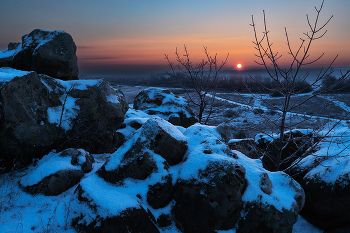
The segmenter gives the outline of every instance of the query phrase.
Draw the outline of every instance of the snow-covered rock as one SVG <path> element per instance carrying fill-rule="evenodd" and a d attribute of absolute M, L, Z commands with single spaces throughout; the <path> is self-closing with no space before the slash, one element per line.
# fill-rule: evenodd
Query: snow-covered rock
<path fill-rule="evenodd" d="M 227 143 L 230 149 L 239 151 L 248 157 L 253 159 L 257 159 L 260 158 L 261 154 L 259 153 L 254 139 L 250 138 L 246 138 L 244 139 L 232 139 L 227 142 L 229 143 Z"/>
<path fill-rule="evenodd" d="M 294 175 L 294 177 L 302 186 L 305 192 L 306 197 L 305 206 L 301 213 L 306 220 L 318 227 L 328 232 L 350 232 L 350 226 L 350 157 L 346 150 L 344 155 L 338 154 L 344 147 L 344 145 L 334 145 L 327 148 L 324 148 L 314 154 L 304 158 L 301 162 L 291 169 L 290 174 Z M 329 149 L 329 151 L 323 155 L 322 151 L 325 152 Z M 337 156 L 332 156 L 334 152 Z"/>
<path fill-rule="evenodd" d="M 298 221 L 298 214 L 303 208 L 305 200 L 305 195 L 303 190 L 299 184 L 285 173 L 281 172 L 271 172 L 264 169 L 260 160 L 253 160 L 238 152 L 237 151 L 238 158 L 239 156 L 238 162 L 242 164 L 246 170 L 247 187 L 242 198 L 244 204 L 240 212 L 238 214 L 238 220 L 235 225 L 236 231 L 238 233 L 253 232 L 262 232 L 287 233 L 292 232 L 293 226 Z"/>
<path fill-rule="evenodd" d="M 149 88 L 140 92 L 135 98 L 133 107 L 137 110 L 141 110 L 145 111 L 148 115 L 156 115 L 166 120 L 175 125 L 186 127 L 192 125 L 198 121 L 194 115 L 187 102 L 183 97 L 178 97 L 168 90 L 167 89 L 153 88 Z"/>
<path fill-rule="evenodd" d="M 31 194 L 43 194 L 49 196 L 56 196 L 76 185 L 84 175 L 92 170 L 92 165 L 94 162 L 94 158 L 87 152 L 81 149 L 71 149 L 71 148 L 59 153 L 51 152 L 40 160 L 36 166 L 28 171 L 26 175 L 21 178 L 20 185 L 23 190 Z"/>
<path fill-rule="evenodd" d="M 36 29 L 31 32 L 23 36 L 21 43 L 10 43 L 7 50 L 0 52 L 0 67 L 10 67 L 21 70 L 30 71 L 35 71 L 40 74 L 45 74 L 55 78 L 66 80 L 78 79 L 79 70 L 78 69 L 76 51 L 76 46 L 72 38 L 68 33 L 61 31 L 49 31 L 38 29 Z"/>
<path fill-rule="evenodd" d="M 140 128 L 134 131 L 132 135 L 109 159 L 97 172 L 98 176 L 117 191 L 129 195 L 143 204 L 154 217 L 156 226 L 164 232 L 175 230 L 174 232 L 212 232 L 216 230 L 226 230 L 233 229 L 239 232 L 259 232 L 260 229 L 264 229 L 268 232 L 290 232 L 304 203 L 305 196 L 299 184 L 282 172 L 275 173 L 265 170 L 259 160 L 251 160 L 238 151 L 230 150 L 222 140 L 220 135 L 215 127 L 196 124 L 181 131 L 167 122 L 160 118 L 152 118 L 145 122 L 139 118 Z M 180 162 L 170 165 L 165 154 L 173 153 L 173 149 L 166 149 L 175 142 L 167 140 L 155 146 L 154 141 L 155 137 L 161 141 L 163 137 L 170 137 L 178 141 L 185 141 L 188 146 Z M 164 132 L 163 136 L 158 136 L 160 132 Z M 141 115 L 135 114 L 136 119 Z"/>
<path fill-rule="evenodd" d="M 255 140 L 256 145 L 260 150 L 262 154 L 262 161 L 265 169 L 272 171 L 283 170 L 287 168 L 298 158 L 312 146 L 315 142 L 319 141 L 319 137 L 316 133 L 311 130 L 305 129 L 296 129 L 285 132 L 283 141 L 287 142 L 284 146 L 281 156 L 281 161 L 277 161 L 279 150 L 278 151 L 280 138 L 279 134 L 271 136 L 270 135 L 260 134 L 256 135 Z M 279 169 L 277 169 L 277 165 L 279 162 Z"/>
<path fill-rule="evenodd" d="M 31 163 L 33 158 L 39 158 L 46 154 L 53 149 L 62 150 L 68 148 L 82 148 L 92 153 L 114 152 L 118 144 L 115 132 L 120 126 L 124 120 L 124 116 L 128 108 L 125 98 L 120 91 L 115 91 L 105 80 L 84 80 L 64 81 L 44 75 L 38 75 L 35 71 L 25 72 L 7 68 L 0 69 L 0 76 L 5 83 L 0 90 L 0 122 L 1 126 L 0 131 L 0 167 L 4 167 L 8 172 L 15 166 L 22 167 Z"/>
<path fill-rule="evenodd" d="M 74 214 L 72 224 L 75 229 L 80 232 L 132 232 L 155 233 L 159 232 L 154 222 L 155 220 L 153 216 L 137 197 L 134 197 L 127 193 L 121 191 L 116 187 L 112 186 L 101 178 L 96 175 L 92 175 L 82 180 L 76 189 L 73 198 L 73 203 L 70 205 Z"/>

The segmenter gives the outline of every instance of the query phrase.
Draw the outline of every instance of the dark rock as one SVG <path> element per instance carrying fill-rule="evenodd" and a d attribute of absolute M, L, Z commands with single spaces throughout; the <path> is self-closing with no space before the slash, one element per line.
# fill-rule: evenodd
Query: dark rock
<path fill-rule="evenodd" d="M 289 171 L 301 185 L 305 192 L 306 198 L 304 207 L 300 214 L 310 223 L 327 232 L 347 232 L 346 230 L 350 229 L 350 224 L 349 220 L 350 212 L 350 174 L 348 168 L 350 161 L 349 156 L 341 157 L 322 157 L 311 155 L 309 155 Z"/>
<path fill-rule="evenodd" d="M 90 172 L 93 168 L 93 164 L 95 161 L 94 157 L 92 156 L 87 152 L 83 150 L 79 149 L 68 148 L 60 153 L 60 156 L 63 157 L 71 157 L 71 164 L 73 165 L 77 165 L 81 163 L 82 163 L 81 166 L 83 172 L 86 173 Z"/>
<path fill-rule="evenodd" d="M 100 80 L 61 81 L 44 75 L 39 75 L 35 72 L 31 72 L 26 75 L 14 78 L 2 86 L 0 90 L 1 115 L 0 122 L 0 148 L 2 152 L 0 156 L 0 167 L 5 167 L 6 172 L 15 167 L 23 167 L 31 163 L 34 158 L 40 158 L 54 148 L 59 151 L 69 148 L 82 148 L 93 153 L 99 153 L 112 152 L 117 148 L 118 142 L 116 131 L 122 123 L 128 107 L 124 97 L 121 92 L 116 92 L 106 81 Z"/>
<path fill-rule="evenodd" d="M 79 183 L 84 174 L 82 171 L 78 170 L 72 170 L 69 169 L 65 170 L 61 170 L 44 178 L 40 181 L 40 183 L 30 186 L 21 186 L 24 191 L 29 193 L 33 195 L 40 194 L 38 193 L 43 194 L 47 196 L 55 196 L 60 194 L 69 189 L 75 185 Z"/>
<path fill-rule="evenodd" d="M 124 158 L 119 166 L 112 170 L 106 171 L 105 165 L 97 172 L 99 176 L 103 178 L 107 181 L 111 183 L 117 183 L 127 178 L 142 180 L 144 180 L 152 174 L 157 168 L 156 163 L 153 159 L 153 156 L 149 152 L 145 151 L 138 154 L 130 154 L 133 152 L 129 151 L 124 155 Z"/>
<path fill-rule="evenodd" d="M 76 185 L 84 175 L 84 173 L 90 172 L 92 169 L 92 165 L 94 162 L 94 158 L 86 151 L 79 149 L 71 149 L 71 148 L 59 153 L 51 153 L 42 159 L 34 169 L 29 171 L 26 176 L 22 177 L 20 184 L 20 187 L 25 191 L 33 195 L 41 193 L 47 196 L 56 196 Z M 43 177 L 37 181 L 37 177 Z M 65 167 L 61 165 L 65 163 Z M 58 171 L 51 171 L 55 169 Z M 61 166 L 57 169 L 55 168 Z"/>
<path fill-rule="evenodd" d="M 188 148 L 187 141 L 181 132 L 172 125 L 166 121 L 160 118 L 151 118 L 142 126 L 141 131 L 141 135 L 143 138 L 139 143 L 146 144 L 148 148 L 152 150 L 157 154 L 161 155 L 168 163 L 170 166 L 175 165 L 181 162 Z"/>
<path fill-rule="evenodd" d="M 97 171 L 97 174 L 106 181 L 118 186 L 123 185 L 125 179 L 132 179 L 145 182 L 148 184 L 148 190 L 145 198 L 148 204 L 154 209 L 162 208 L 169 204 L 172 198 L 174 187 L 172 183 L 172 175 L 168 172 L 169 167 L 168 163 L 161 157 L 146 149 L 137 153 L 136 155 L 132 149 L 123 154 L 122 153 L 122 158 L 119 164 L 111 168 L 110 164 L 115 159 L 114 155 L 120 157 L 119 150 Z M 158 176 L 158 178 L 151 182 L 147 179 L 153 176 Z M 156 155 L 159 158 L 155 159 Z"/>
<path fill-rule="evenodd" d="M 127 149 L 125 156 L 129 158 L 140 153 L 145 149 L 150 149 L 155 153 L 160 155 L 167 161 L 170 166 L 175 165 L 181 162 L 188 148 L 187 141 L 186 137 L 174 126 L 168 122 L 158 117 L 154 117 L 147 120 L 142 126 L 139 130 L 139 133 L 135 133 L 133 137 L 133 142 L 131 147 Z"/>
<path fill-rule="evenodd" d="M 302 155 L 318 140 L 319 140 L 318 136 L 311 132 L 307 132 L 307 130 L 300 130 L 296 129 L 291 131 L 285 132 L 283 141 L 288 141 L 283 150 L 281 157 L 281 161 L 286 159 L 292 156 L 292 158 L 280 163 L 278 170 L 283 170 L 287 168 L 298 158 Z M 277 136 L 273 139 L 267 141 L 262 138 L 258 140 L 257 136 L 255 140 L 259 149 L 263 151 L 262 161 L 265 169 L 272 171 L 276 171 L 277 167 L 277 159 L 279 151 L 278 149 L 279 145 L 279 136 Z M 263 135 L 260 136 L 267 138 L 269 136 Z"/>
<path fill-rule="evenodd" d="M 84 185 L 79 185 L 75 192 L 73 200 L 76 204 L 73 207 L 74 215 L 72 223 L 73 228 L 80 232 L 134 232 L 155 233 L 159 232 L 154 222 L 154 218 L 150 212 L 145 210 L 137 201 L 137 200 L 125 202 L 123 198 L 129 199 L 131 197 L 127 194 L 115 193 L 113 196 L 113 191 L 108 190 L 107 192 L 111 192 L 109 196 L 112 200 L 110 202 L 115 203 L 119 201 L 123 203 L 123 208 L 116 212 L 113 208 L 104 205 L 107 204 L 99 201 L 101 200 L 93 198 L 93 197 L 88 189 L 86 189 Z M 88 214 L 85 212 L 88 211 Z"/>
<path fill-rule="evenodd" d="M 259 182 L 259 186 L 262 191 L 266 194 L 270 195 L 272 192 L 272 188 L 273 188 L 271 180 L 270 181 L 269 177 L 267 173 L 262 173 L 261 178 Z"/>
<path fill-rule="evenodd" d="M 173 222 L 173 220 L 172 215 L 162 214 L 157 218 L 157 224 L 161 227 L 166 227 L 170 226 Z"/>
<path fill-rule="evenodd" d="M 245 219 L 241 218 L 236 226 L 236 232 L 239 233 L 255 232 L 278 233 L 288 233 L 292 232 L 293 226 L 297 220 L 297 216 L 295 216 L 295 212 L 283 209 L 282 211 L 277 210 L 274 206 L 269 205 L 265 205 L 253 203 L 245 204 L 244 213 L 244 218 Z"/>
<path fill-rule="evenodd" d="M 176 96 L 167 89 L 149 88 L 142 91 L 135 97 L 134 102 L 134 109 L 138 110 L 142 110 L 151 115 L 156 115 L 166 120 L 175 125 L 179 125 L 185 127 L 195 124 L 198 120 L 194 115 L 187 102 L 184 98 Z"/>
<path fill-rule="evenodd" d="M 254 159 L 258 159 L 260 158 L 260 154 L 258 152 L 256 144 L 254 139 L 247 138 L 245 139 L 235 139 L 231 140 L 226 144 L 228 145 L 230 149 L 239 151 L 248 157 Z"/>
<path fill-rule="evenodd" d="M 293 190 L 293 197 L 294 201 L 289 209 L 278 207 L 279 204 L 276 205 L 268 204 L 262 200 L 262 196 L 253 202 L 249 201 L 244 203 L 242 211 L 236 214 L 239 218 L 236 224 L 236 233 L 257 232 L 286 233 L 292 232 L 293 226 L 297 221 L 298 217 L 298 214 L 304 206 L 305 196 L 304 191 L 296 181 L 284 174 L 285 180 L 281 183 L 275 182 L 273 185 L 267 173 L 261 173 L 261 179 L 259 183 L 260 189 L 266 194 L 271 196 L 273 193 L 272 188 L 278 186 L 287 186 L 289 190 Z M 289 184 L 286 184 L 286 180 L 289 180 Z M 283 196 L 282 198 L 288 198 Z"/>
<path fill-rule="evenodd" d="M 35 71 L 40 74 L 45 74 L 55 78 L 66 80 L 78 79 L 79 72 L 77 63 L 76 46 L 72 38 L 68 33 L 61 31 L 47 31 L 39 29 L 35 29 L 30 33 L 23 36 L 21 44 L 11 42 L 8 46 L 7 54 L 10 54 L 4 59 L 0 60 L 0 67 L 9 66 L 16 69 L 30 71 Z M 17 50 L 13 53 L 11 53 L 12 50 Z"/>
<path fill-rule="evenodd" d="M 209 163 L 207 167 L 199 172 L 198 176 L 201 180 L 194 179 L 186 180 L 178 179 L 174 196 L 176 203 L 172 210 L 172 213 L 176 220 L 176 225 L 183 232 L 212 232 L 221 229 L 223 225 L 232 214 L 241 209 L 243 204 L 242 197 L 246 186 L 245 171 L 244 167 L 237 164 L 231 164 L 224 161 L 220 163 L 216 162 Z"/>
<path fill-rule="evenodd" d="M 174 187 L 172 184 L 172 176 L 170 175 L 166 175 L 168 176 L 163 177 L 162 182 L 159 182 L 155 184 L 149 186 L 149 189 L 147 193 L 147 203 L 154 209 L 162 208 L 169 204 L 169 203 L 172 199 L 173 195 Z"/>

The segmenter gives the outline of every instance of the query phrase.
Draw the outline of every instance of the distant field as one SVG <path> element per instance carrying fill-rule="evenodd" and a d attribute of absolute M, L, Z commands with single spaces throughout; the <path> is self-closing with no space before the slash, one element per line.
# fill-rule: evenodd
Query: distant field
<path fill-rule="evenodd" d="M 258 101 L 249 94 L 240 95 L 236 93 L 221 93 L 217 93 L 217 97 L 223 98 L 220 100 L 215 100 L 213 107 L 213 112 L 208 122 L 209 125 L 213 125 L 226 124 L 227 130 L 232 130 L 232 138 L 236 134 L 245 135 L 248 137 L 253 137 L 258 133 L 274 133 L 278 131 L 278 127 L 274 124 L 279 122 L 279 115 L 273 106 L 280 107 L 283 105 L 284 98 L 271 98 L 265 95 L 266 101 Z M 331 94 L 315 98 L 308 101 L 301 106 L 294 109 L 293 112 L 297 114 L 289 117 L 287 124 L 291 126 L 290 128 L 307 128 L 316 129 L 324 125 L 328 122 L 335 122 L 335 119 L 343 119 L 350 120 L 350 94 L 343 94 L 339 95 Z M 135 96 L 142 90 L 148 88 L 147 86 L 133 86 L 121 85 L 114 87 L 123 91 L 129 104 L 132 104 Z M 182 89 L 176 88 L 175 89 L 169 88 L 176 95 L 189 99 Z M 292 98 L 291 104 L 305 100 L 310 95 L 303 95 Z M 254 112 L 252 108 L 239 106 L 244 105 L 256 106 L 254 107 L 265 109 L 263 112 Z M 192 98 L 197 99 L 195 92 L 190 93 Z M 190 105 L 195 113 L 197 111 L 194 105 Z"/>

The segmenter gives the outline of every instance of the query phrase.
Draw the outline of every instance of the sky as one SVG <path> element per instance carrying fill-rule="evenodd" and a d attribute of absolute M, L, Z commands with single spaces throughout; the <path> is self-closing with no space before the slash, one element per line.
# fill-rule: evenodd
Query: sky
<path fill-rule="evenodd" d="M 175 1 L 159 0 L 59 0 L 2 0 L 0 4 L 0 49 L 5 51 L 8 43 L 20 41 L 22 36 L 37 28 L 48 30 L 62 30 L 68 32 L 73 38 L 77 46 L 77 52 L 80 74 L 124 74 L 162 72 L 168 68 L 165 53 L 173 62 L 175 55 L 176 47 L 181 54 L 185 44 L 189 52 L 190 58 L 195 62 L 205 58 L 203 46 L 207 47 L 211 56 L 217 54 L 218 60 L 224 60 L 229 52 L 227 68 L 235 68 L 236 64 L 241 63 L 244 69 L 257 68 L 254 46 L 252 42 L 254 38 L 253 29 L 250 25 L 252 21 L 252 14 L 257 28 L 258 36 L 262 36 L 263 26 L 263 9 L 265 12 L 269 34 L 275 50 L 282 54 L 281 64 L 288 64 L 291 58 L 288 54 L 284 28 L 287 28 L 292 47 L 295 49 L 299 47 L 301 37 L 305 38 L 303 33 L 309 31 L 305 14 L 309 14 L 312 23 L 316 15 L 315 6 L 319 7 L 323 0 L 240 0 L 179 0 Z M 334 66 L 339 67 L 350 67 L 350 0 L 326 0 L 320 18 L 320 25 L 324 23 L 333 15 L 332 19 L 325 29 L 328 30 L 325 36 L 312 44 L 310 61 L 325 52 L 324 56 L 315 66 L 325 66 L 331 62 L 335 56 L 340 54 Z"/>

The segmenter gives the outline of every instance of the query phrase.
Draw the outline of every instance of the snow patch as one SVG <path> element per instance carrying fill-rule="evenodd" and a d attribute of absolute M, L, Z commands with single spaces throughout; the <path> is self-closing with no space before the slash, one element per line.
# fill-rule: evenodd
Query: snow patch
<path fill-rule="evenodd" d="M 88 87 L 92 86 L 96 86 L 102 83 L 103 81 L 103 79 L 87 80 L 70 80 L 66 81 L 58 79 L 55 79 L 55 81 L 65 88 L 66 92 L 67 92 L 73 89 L 78 90 L 84 90 L 88 89 Z"/>
<path fill-rule="evenodd" d="M 62 157 L 55 153 L 51 152 L 40 160 L 36 168 L 28 173 L 28 174 L 21 179 L 20 182 L 22 186 L 30 186 L 34 185 L 38 183 L 44 178 L 57 172 L 61 170 L 68 170 L 66 169 L 75 170 L 81 170 L 80 166 L 75 166 L 71 164 L 71 157 Z"/>
<path fill-rule="evenodd" d="M 63 94 L 60 99 L 62 104 L 62 106 L 52 107 L 51 107 L 47 109 L 48 119 L 49 123 L 54 124 L 56 124 L 66 131 L 71 129 L 72 125 L 72 119 L 74 119 L 78 114 L 79 108 L 80 107 L 74 103 L 77 99 L 70 96 L 66 96 L 66 98 Z M 63 109 L 63 104 L 64 104 L 64 108 Z"/>
<path fill-rule="evenodd" d="M 254 202 L 261 203 L 274 206 L 281 212 L 285 209 L 292 209 L 295 202 L 294 195 L 295 197 L 295 190 L 291 186 L 291 181 L 296 186 L 301 188 L 301 186 L 287 175 L 282 172 L 270 172 L 264 169 L 260 163 L 254 162 L 256 161 L 247 157 L 243 154 L 237 151 L 236 153 L 238 156 L 238 162 L 244 166 L 246 170 L 247 187 L 241 199 L 245 202 Z M 263 192 L 258 185 L 263 174 L 263 173 L 267 173 L 272 183 L 272 193 L 269 195 Z"/>
<path fill-rule="evenodd" d="M 8 67 L 2 67 L 4 68 L 0 68 L 0 82 L 10 82 L 13 78 L 18 77 L 19 77 L 30 74 L 30 73 L 34 71 L 23 71 L 15 69 Z"/>
<path fill-rule="evenodd" d="M 138 200 L 132 196 L 124 192 L 120 192 L 118 188 L 108 183 L 101 178 L 94 174 L 80 181 L 80 184 L 85 192 L 83 194 L 88 195 L 83 197 L 91 198 L 98 207 L 102 208 L 102 210 L 98 211 L 99 215 L 103 218 L 110 216 L 115 216 L 119 214 L 123 211 L 129 208 L 134 208 L 141 209 L 140 204 Z"/>
<path fill-rule="evenodd" d="M 107 101 L 115 104 L 119 104 L 120 103 L 118 99 L 118 98 L 119 97 L 114 94 L 109 94 L 111 95 L 107 96 Z"/>

